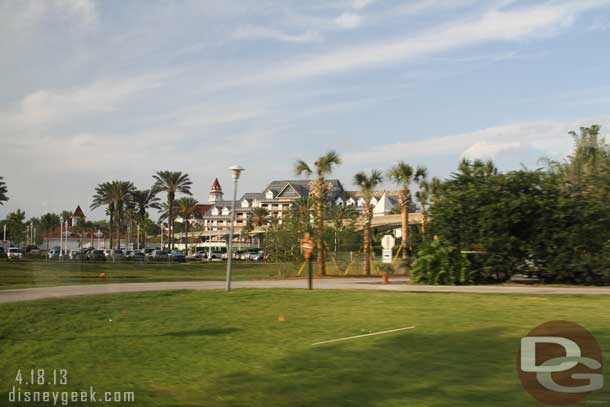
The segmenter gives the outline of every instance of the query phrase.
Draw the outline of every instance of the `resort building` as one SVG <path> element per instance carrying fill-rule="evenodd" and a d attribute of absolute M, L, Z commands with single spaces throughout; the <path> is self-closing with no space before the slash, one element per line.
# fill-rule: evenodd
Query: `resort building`
<path fill-rule="evenodd" d="M 260 192 L 250 192 L 243 194 L 241 198 L 236 201 L 235 213 L 236 217 L 234 235 L 237 242 L 245 244 L 250 239 L 243 232 L 255 208 L 262 208 L 266 210 L 270 218 L 276 218 L 279 224 L 296 201 L 310 199 L 311 185 L 309 180 L 273 180 Z M 193 231 L 192 236 L 201 238 L 202 241 L 214 246 L 224 246 L 229 232 L 231 220 L 231 201 L 224 200 L 224 194 L 220 182 L 216 178 L 210 188 L 208 203 L 199 205 L 200 216 L 190 222 L 202 227 L 199 231 Z M 364 207 L 364 199 L 361 192 L 353 191 L 346 191 L 340 181 L 335 178 L 328 181 L 328 207 L 345 205 L 352 206 L 360 213 Z M 388 215 L 399 206 L 397 191 L 374 191 L 371 203 L 373 207 L 373 213 L 375 217 Z"/>

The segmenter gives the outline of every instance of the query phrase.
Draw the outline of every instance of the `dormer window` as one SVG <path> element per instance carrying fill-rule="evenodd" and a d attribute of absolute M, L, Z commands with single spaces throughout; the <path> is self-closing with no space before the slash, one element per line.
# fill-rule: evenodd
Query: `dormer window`
<path fill-rule="evenodd" d="M 243 208 L 247 208 L 249 207 L 249 203 L 247 199 L 244 199 L 241 203 L 241 207 Z"/>
<path fill-rule="evenodd" d="M 224 207 L 222 210 L 222 215 L 229 215 L 230 211 L 228 207 Z"/>
<path fill-rule="evenodd" d="M 335 202 L 336 204 L 336 205 L 340 206 L 344 204 L 344 202 L 342 198 L 340 197 L 338 197 Z"/>
<path fill-rule="evenodd" d="M 273 199 L 274 197 L 273 191 L 269 190 L 267 190 L 267 192 L 265 194 L 266 199 Z"/>
<path fill-rule="evenodd" d="M 218 208 L 214 207 L 216 208 L 213 208 L 211 212 L 213 216 L 217 216 L 219 215 L 219 211 Z"/>
<path fill-rule="evenodd" d="M 352 206 L 356 203 L 354 199 L 350 197 L 346 202 L 346 203 L 348 206 Z"/>

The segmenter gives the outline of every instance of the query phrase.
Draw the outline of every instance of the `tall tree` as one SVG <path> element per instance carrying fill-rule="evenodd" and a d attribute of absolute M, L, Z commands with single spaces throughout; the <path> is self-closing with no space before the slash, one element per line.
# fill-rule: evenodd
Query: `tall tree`
<path fill-rule="evenodd" d="M 369 176 L 364 172 L 357 173 L 354 177 L 354 184 L 360 188 L 364 200 L 363 213 L 362 215 L 364 219 L 363 231 L 364 235 L 364 251 L 364 270 L 366 275 L 371 275 L 371 222 L 373 213 L 372 212 L 373 208 L 371 204 L 371 200 L 375 189 L 382 181 L 382 173 L 377 170 L 373 170 Z"/>
<path fill-rule="evenodd" d="M 9 199 L 7 195 L 8 190 L 6 184 L 3 180 L 3 177 L 0 176 L 0 205 L 3 205 L 3 202 L 5 202 Z"/>
<path fill-rule="evenodd" d="M 120 249 L 120 236 L 125 210 L 131 199 L 131 194 L 135 191 L 135 187 L 131 181 L 112 181 L 110 190 L 112 199 L 117 215 L 117 249 Z"/>
<path fill-rule="evenodd" d="M 412 197 L 410 189 L 411 183 L 417 183 L 427 175 L 427 171 L 425 167 L 419 166 L 415 169 L 410 165 L 402 161 L 400 161 L 388 171 L 388 177 L 400 187 L 400 192 L 399 196 L 401 212 L 402 233 L 402 258 L 405 266 L 407 266 L 408 254 L 408 236 L 409 214 L 409 208 L 412 202 Z"/>
<path fill-rule="evenodd" d="M 326 246 L 324 243 L 324 216 L 326 212 L 326 207 L 329 187 L 326 181 L 326 176 L 331 174 L 334 166 L 341 164 L 341 159 L 335 151 L 330 151 L 318 159 L 314 164 L 316 178 L 311 181 L 311 194 L 314 200 L 315 204 L 316 241 L 318 258 L 318 272 L 322 275 L 326 275 Z M 310 166 L 304 160 L 300 160 L 296 162 L 295 171 L 296 175 L 303 175 L 310 176 L 313 172 Z"/>
<path fill-rule="evenodd" d="M 4 224 L 7 226 L 8 237 L 14 242 L 19 245 L 26 241 L 26 228 L 25 221 L 26 217 L 25 212 L 19 209 L 17 211 L 7 214 Z"/>
<path fill-rule="evenodd" d="M 198 208 L 199 202 L 195 198 L 189 197 L 182 197 L 176 201 L 177 214 L 183 219 L 185 228 L 185 238 L 186 240 L 185 245 L 186 251 L 188 254 L 189 232 L 190 221 L 201 214 Z"/>
<path fill-rule="evenodd" d="M 155 192 L 149 189 L 144 190 L 137 190 L 132 193 L 132 198 L 135 205 L 137 224 L 137 228 L 142 231 L 138 244 L 138 248 L 145 247 L 146 241 L 146 234 L 143 227 L 146 218 L 147 218 L 149 209 L 160 209 L 160 199 L 157 197 Z"/>
<path fill-rule="evenodd" d="M 416 200 L 419 204 L 422 217 L 422 223 L 421 227 L 422 235 L 422 240 L 426 240 L 426 235 L 429 209 L 434 197 L 438 195 L 441 183 L 440 179 L 433 177 L 431 181 L 426 178 L 421 179 L 419 186 L 419 190 L 415 192 L 415 196 Z"/>
<path fill-rule="evenodd" d="M 106 207 L 106 211 L 109 217 L 109 221 L 110 247 L 113 248 L 113 225 L 115 210 L 115 206 L 113 197 L 112 192 L 113 187 L 111 182 L 104 182 L 96 187 L 90 207 L 93 210 L 98 208 L 104 206 Z"/>
<path fill-rule="evenodd" d="M 341 164 L 341 159 L 335 151 L 331 151 L 317 159 L 314 164 L 316 174 L 316 178 L 311 181 L 311 191 L 315 204 L 315 214 L 317 249 L 317 259 L 319 274 L 326 275 L 326 249 L 324 241 L 324 218 L 326 210 L 327 198 L 329 187 L 325 177 L 331 174 L 334 166 Z M 296 175 L 302 175 L 311 176 L 313 172 L 310 166 L 304 160 L 300 160 L 296 163 L 295 170 Z"/>
<path fill-rule="evenodd" d="M 155 181 L 152 189 L 156 193 L 161 192 L 165 192 L 167 196 L 167 205 L 168 223 L 170 231 L 169 240 L 169 245 L 170 249 L 173 249 L 174 238 L 173 234 L 175 213 L 174 209 L 176 194 L 181 193 L 187 195 L 192 195 L 190 190 L 192 183 L 188 175 L 188 174 L 177 171 L 158 171 L 153 177 Z"/>

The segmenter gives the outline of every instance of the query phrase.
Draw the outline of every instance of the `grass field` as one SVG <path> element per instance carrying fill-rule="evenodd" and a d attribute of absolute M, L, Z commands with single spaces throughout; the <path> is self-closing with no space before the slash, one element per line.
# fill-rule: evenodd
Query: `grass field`
<path fill-rule="evenodd" d="M 521 388 L 514 365 L 519 339 L 535 326 L 548 320 L 565 319 L 582 324 L 596 336 L 606 354 L 610 349 L 610 297 L 390 293 L 386 292 L 271 290 L 238 290 L 228 294 L 220 291 L 200 292 L 185 291 L 81 297 L 0 305 L 3 320 L 0 326 L 0 405 L 9 405 L 7 398 L 18 369 L 68 369 L 68 386 L 21 386 L 26 390 L 71 390 L 95 387 L 97 391 L 135 391 L 137 406 L 317 406 L 401 406 L 520 406 L 537 405 Z M 413 330 L 313 347 L 313 342 L 415 325 Z M 592 395 L 588 400 L 607 404 L 608 391 Z M 278 322 L 279 313 L 285 313 L 286 322 Z"/>
<path fill-rule="evenodd" d="M 2 260 L 0 264 L 0 289 L 86 284 L 171 281 L 216 280 L 224 280 L 226 271 L 226 262 L 218 262 L 158 263 L 105 262 L 55 261 L 14 261 Z M 296 275 L 299 265 L 287 264 L 250 262 L 235 262 L 233 266 L 233 278 L 237 280 L 275 278 Z M 98 276 L 103 271 L 106 275 L 106 279 L 102 280 Z"/>

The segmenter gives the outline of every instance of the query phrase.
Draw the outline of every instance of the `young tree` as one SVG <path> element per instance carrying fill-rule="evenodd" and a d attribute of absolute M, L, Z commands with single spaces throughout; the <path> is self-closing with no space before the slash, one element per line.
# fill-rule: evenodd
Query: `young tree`
<path fill-rule="evenodd" d="M 169 237 L 169 245 L 170 249 L 173 249 L 174 238 L 173 234 L 174 226 L 175 211 L 174 209 L 176 194 L 181 193 L 187 195 L 192 195 L 190 190 L 192 183 L 188 174 L 177 171 L 158 171 L 153 177 L 155 181 L 152 190 L 156 193 L 165 192 L 167 197 L 167 206 L 168 224 L 170 232 Z"/>
<path fill-rule="evenodd" d="M 402 161 L 400 161 L 387 172 L 388 177 L 401 188 L 399 197 L 401 213 L 402 233 L 402 259 L 407 267 L 408 253 L 408 243 L 409 209 L 412 203 L 412 197 L 410 189 L 411 183 L 417 183 L 427 175 L 427 171 L 425 167 L 417 166 L 415 170 L 412 166 Z"/>
<path fill-rule="evenodd" d="M 422 223 L 421 228 L 422 240 L 426 240 L 426 235 L 428 220 L 428 212 L 434 196 L 437 196 L 440 189 L 441 182 L 439 178 L 433 177 L 430 181 L 426 178 L 421 179 L 419 186 L 419 190 L 415 192 L 415 198 L 419 204 L 422 215 Z"/>
<path fill-rule="evenodd" d="M 178 216 L 182 218 L 184 222 L 186 243 L 185 244 L 186 251 L 188 252 L 189 234 L 189 230 L 190 220 L 200 215 L 198 208 L 199 202 L 195 198 L 189 197 L 182 197 L 176 201 L 176 207 Z"/>
<path fill-rule="evenodd" d="M 26 238 L 25 239 L 26 233 L 25 231 L 26 227 L 24 222 L 26 218 L 25 212 L 19 209 L 17 211 L 7 214 L 4 224 L 6 225 L 8 237 L 14 242 L 19 245 L 25 242 Z"/>
<path fill-rule="evenodd" d="M 261 227 L 266 225 L 268 223 L 269 219 L 269 212 L 264 208 L 260 207 L 256 207 L 251 210 L 252 215 L 251 219 L 252 219 L 253 226 L 257 227 Z"/>
<path fill-rule="evenodd" d="M 113 202 L 114 209 L 116 210 L 117 216 L 117 249 L 120 249 L 120 235 L 124 216 L 125 208 L 128 206 L 132 196 L 133 191 L 135 191 L 135 187 L 131 181 L 112 181 L 110 191 L 111 198 Z"/>
<path fill-rule="evenodd" d="M 113 187 L 111 182 L 104 182 L 96 187 L 90 207 L 93 210 L 98 208 L 104 206 L 106 207 L 106 211 L 109 217 L 109 226 L 108 228 L 110 236 L 110 247 L 113 247 L 113 224 L 114 219 L 115 207 L 112 191 Z"/>
<path fill-rule="evenodd" d="M 324 218 L 326 210 L 327 201 L 328 185 L 325 177 L 332 173 L 333 167 L 341 164 L 341 159 L 335 151 L 331 151 L 314 162 L 314 166 L 316 174 L 316 178 L 311 181 L 311 194 L 315 203 L 315 214 L 317 249 L 317 259 L 319 274 L 326 275 L 326 250 L 324 242 Z M 310 166 L 304 160 L 299 160 L 295 166 L 295 171 L 296 175 L 302 175 L 311 176 L 313 172 Z"/>
<path fill-rule="evenodd" d="M 147 189 L 145 190 L 137 190 L 132 193 L 132 198 L 135 205 L 137 224 L 137 228 L 142 232 L 138 244 L 138 248 L 144 248 L 146 243 L 146 234 L 143 228 L 144 223 L 147 218 L 149 209 L 160 209 L 160 200 L 152 190 Z"/>
<path fill-rule="evenodd" d="M 364 270 L 366 275 L 371 275 L 371 238 L 370 234 L 372 215 L 372 209 L 371 201 L 374 190 L 382 181 L 382 173 L 377 170 L 373 170 L 369 176 L 364 172 L 357 173 L 354 177 L 354 184 L 358 186 L 362 193 L 364 200 L 363 216 L 364 220 L 363 232 L 364 234 Z"/>

